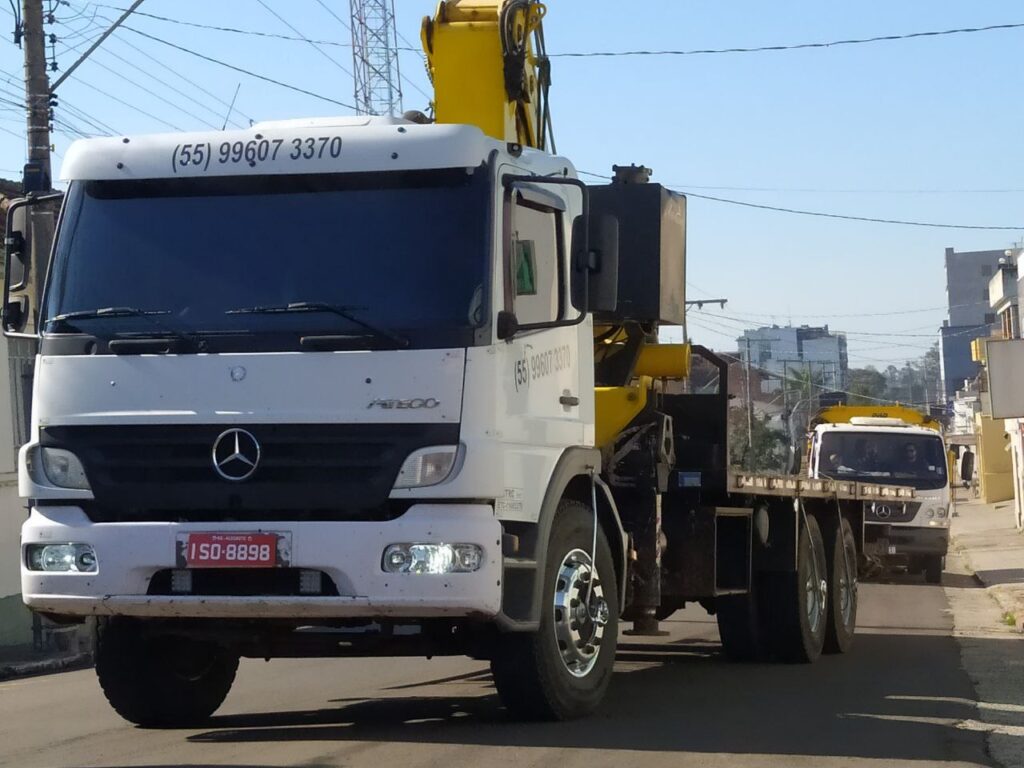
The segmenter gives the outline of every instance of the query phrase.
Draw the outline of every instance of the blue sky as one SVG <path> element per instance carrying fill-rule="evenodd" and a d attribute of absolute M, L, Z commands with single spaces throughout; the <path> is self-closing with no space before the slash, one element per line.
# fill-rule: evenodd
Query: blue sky
<path fill-rule="evenodd" d="M 606 174 L 613 163 L 641 163 L 654 167 L 657 181 L 695 192 L 764 204 L 873 217 L 965 224 L 1024 226 L 1024 29 L 813 50 L 704 56 L 554 59 L 552 101 L 558 149 L 583 170 Z M 1004 249 L 1024 236 L 1024 228 L 1014 231 L 943 230 L 840 221 L 762 211 L 691 198 L 689 206 L 688 297 L 727 297 L 727 309 L 691 313 L 693 338 L 719 348 L 734 348 L 739 329 L 753 321 L 824 323 L 850 334 L 851 365 L 895 363 L 923 353 L 944 315 L 943 250 Z M 551 0 L 546 25 L 549 52 L 642 49 L 689 49 L 800 43 L 1024 21 L 1024 7 L 1006 0 L 973 3 L 914 0 L 855 3 L 649 0 L 643 4 L 604 0 Z M 236 120 L 349 113 L 342 107 L 249 78 L 128 31 L 119 31 L 60 90 L 58 153 L 66 148 L 75 130 L 100 133 L 84 116 L 120 134 L 219 127 L 238 83 Z M 306 43 L 196 29 L 138 16 L 129 25 L 159 38 L 348 104 L 352 102 L 351 49 L 342 45 L 323 45 L 323 54 Z M 256 0 L 147 0 L 139 10 L 183 20 L 288 35 L 295 33 Z M 347 0 L 262 0 L 303 34 L 325 42 L 350 43 Z M 65 69 L 78 56 L 70 47 L 86 44 L 122 3 L 71 2 L 57 9 L 58 63 Z M 13 178 L 24 159 L 23 118 L 15 106 L 0 101 L 0 173 Z M 423 108 L 430 89 L 417 53 L 401 53 L 406 108 Z M 0 42 L 0 100 L 19 97 L 22 55 L 7 35 Z M 420 17 L 433 11 L 432 0 L 395 0 L 399 33 L 417 45 Z M 9 32 L 14 20 L 0 1 L 0 29 Z"/>

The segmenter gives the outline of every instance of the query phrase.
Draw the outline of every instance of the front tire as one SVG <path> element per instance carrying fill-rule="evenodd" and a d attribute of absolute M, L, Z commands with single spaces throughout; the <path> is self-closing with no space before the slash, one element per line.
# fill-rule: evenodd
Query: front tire
<path fill-rule="evenodd" d="M 516 719 L 565 720 L 586 716 L 598 707 L 611 680 L 617 642 L 619 605 L 615 570 L 609 546 L 602 530 L 597 531 L 596 574 L 590 564 L 595 519 L 592 511 L 580 502 L 565 500 L 559 506 L 552 526 L 543 573 L 542 601 L 539 631 L 529 633 L 509 633 L 499 637 L 499 647 L 491 662 L 492 673 L 500 698 Z"/>
<path fill-rule="evenodd" d="M 125 720 L 146 728 L 175 728 L 202 725 L 224 701 L 234 680 L 239 661 L 238 657 L 215 645 L 171 636 L 148 635 L 138 622 L 113 618 L 102 627 L 97 641 L 96 670 L 100 685 L 109 703 Z"/>
<path fill-rule="evenodd" d="M 829 570 L 828 597 L 828 616 L 824 646 L 824 653 L 847 653 L 853 644 L 858 605 L 857 562 L 856 541 L 850 523 L 843 517 L 841 523 L 827 544 L 826 551 Z"/>

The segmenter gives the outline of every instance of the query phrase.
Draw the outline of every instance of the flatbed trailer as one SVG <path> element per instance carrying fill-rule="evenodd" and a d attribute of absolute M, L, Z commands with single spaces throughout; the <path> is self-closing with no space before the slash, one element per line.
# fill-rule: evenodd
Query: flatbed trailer
<path fill-rule="evenodd" d="M 658 622 L 689 602 L 698 602 L 717 617 L 725 653 L 736 660 L 769 659 L 812 661 L 822 652 L 843 652 L 851 646 L 856 622 L 858 563 L 862 555 L 862 528 L 865 511 L 877 504 L 911 503 L 915 489 L 898 485 L 809 478 L 805 476 L 749 472 L 728 466 L 728 364 L 705 347 L 694 346 L 691 351 L 719 370 L 719 390 L 708 394 L 662 394 L 654 407 L 667 418 L 671 449 L 661 453 L 665 463 L 663 492 L 645 515 L 633 489 L 614 489 L 615 465 L 606 468 L 633 551 L 625 618 L 633 620 L 633 633 L 658 634 Z"/>

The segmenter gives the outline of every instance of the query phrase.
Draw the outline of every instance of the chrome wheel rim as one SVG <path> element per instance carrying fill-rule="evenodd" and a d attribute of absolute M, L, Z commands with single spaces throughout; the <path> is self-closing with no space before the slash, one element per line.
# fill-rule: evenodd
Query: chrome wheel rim
<path fill-rule="evenodd" d="M 854 602 L 854 597 L 857 587 L 857 578 L 855 568 L 851 574 L 851 565 L 855 562 L 856 552 L 851 553 L 847 546 L 839 582 L 838 594 L 843 625 L 849 627 L 852 623 L 852 618 Z"/>
<path fill-rule="evenodd" d="M 553 612 L 555 638 L 563 665 L 572 676 L 581 678 L 590 673 L 597 661 L 601 651 L 602 641 L 609 618 L 609 610 L 599 575 L 591 563 L 590 555 L 582 550 L 574 549 L 565 556 L 556 573 Z"/>
<path fill-rule="evenodd" d="M 812 633 L 816 633 L 823 622 L 824 612 L 827 596 L 827 582 L 819 571 L 818 558 L 813 546 L 808 542 L 810 566 L 805 583 L 806 601 L 806 609 L 809 627 Z"/>

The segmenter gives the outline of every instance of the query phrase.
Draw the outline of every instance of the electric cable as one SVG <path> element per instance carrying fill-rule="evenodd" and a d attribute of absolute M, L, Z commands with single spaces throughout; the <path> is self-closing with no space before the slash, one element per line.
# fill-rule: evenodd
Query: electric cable
<path fill-rule="evenodd" d="M 715 49 L 671 50 L 637 50 L 615 51 L 569 52 L 551 54 L 552 57 L 569 58 L 613 57 L 686 56 L 770 52 L 831 48 L 835 47 L 957 35 L 1009 30 L 1024 28 L 1024 23 L 1008 23 L 1003 24 L 886 35 L 819 42 L 748 47 L 735 47 Z"/>

